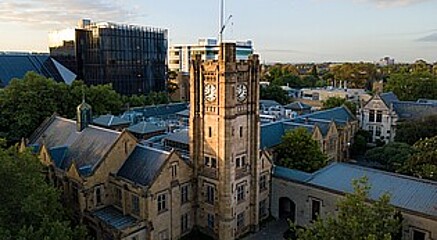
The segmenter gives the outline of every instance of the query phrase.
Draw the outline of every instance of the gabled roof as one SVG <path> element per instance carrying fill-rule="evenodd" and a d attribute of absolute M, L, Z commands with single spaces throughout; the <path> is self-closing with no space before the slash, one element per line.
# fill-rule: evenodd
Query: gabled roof
<path fill-rule="evenodd" d="M 397 102 L 393 102 L 393 109 L 401 120 L 411 119 L 415 119 L 424 117 L 432 115 L 437 115 L 437 104 L 422 103 L 403 101 L 399 101 Z"/>
<path fill-rule="evenodd" d="M 131 122 L 127 120 L 120 117 L 108 114 L 106 115 L 102 115 L 98 117 L 93 119 L 93 124 L 105 127 L 112 127 L 124 125 L 130 125 Z"/>
<path fill-rule="evenodd" d="M 261 125 L 260 134 L 260 148 L 263 149 L 267 148 L 271 148 L 280 144 L 281 142 L 282 136 L 284 135 L 285 131 L 284 126 L 282 122 L 278 121 L 279 122 L 274 122 Z"/>
<path fill-rule="evenodd" d="M 135 148 L 118 172 L 117 175 L 119 177 L 124 178 L 136 184 L 139 184 L 143 186 L 149 186 L 159 173 L 161 168 L 164 164 L 167 159 L 171 153 L 153 148 L 152 148 L 137 144 Z"/>
<path fill-rule="evenodd" d="M 325 110 L 299 116 L 298 118 L 301 119 L 309 118 L 310 119 L 319 119 L 331 121 L 332 120 L 336 122 L 337 123 L 343 123 L 343 124 L 347 122 L 356 120 L 356 116 L 353 115 L 346 107 L 342 106 L 338 107 L 337 107 Z"/>
<path fill-rule="evenodd" d="M 167 130 L 165 129 L 167 128 L 163 127 L 157 125 L 153 123 L 143 121 L 139 123 L 129 127 L 130 128 L 127 128 L 128 131 L 139 134 L 145 134 L 159 132 Z"/>
<path fill-rule="evenodd" d="M 380 97 L 386 105 L 389 109 L 391 104 L 392 103 L 396 101 L 400 101 L 399 100 L 396 95 L 392 92 L 385 92 L 387 93 L 383 93 L 379 95 Z"/>
<path fill-rule="evenodd" d="M 189 118 L 190 113 L 189 109 L 184 109 L 186 110 L 183 110 L 179 112 L 176 113 L 177 116 L 182 117 Z"/>
<path fill-rule="evenodd" d="M 49 153 L 56 167 L 60 168 L 63 164 L 64 159 L 65 159 L 67 154 L 68 148 L 67 146 L 61 146 L 57 147 L 53 147 L 49 149 Z"/>
<path fill-rule="evenodd" d="M 67 148 L 63 159 L 58 167 L 64 171 L 68 169 L 74 161 L 75 164 L 79 172 L 82 176 L 87 176 L 93 172 L 95 168 L 116 141 L 121 133 L 111 130 L 98 127 L 91 125 L 86 128 L 81 132 L 77 131 L 75 121 L 56 116 L 53 116 L 42 128 L 38 135 L 33 137 L 30 141 L 30 145 L 37 144 L 41 145 L 44 144 L 48 149 L 53 151 L 54 148 L 61 147 Z M 59 152 L 55 151 L 55 158 L 57 158 Z"/>
<path fill-rule="evenodd" d="M 147 106 L 143 108 L 132 108 L 130 112 L 126 112 L 126 114 L 133 113 L 131 112 L 140 113 L 142 117 L 146 118 L 151 117 L 164 117 L 170 115 L 176 114 L 176 113 L 181 111 L 187 109 L 188 105 L 188 103 L 169 103 L 171 104 L 167 104 L 157 105 Z"/>
<path fill-rule="evenodd" d="M 92 215 L 96 217 L 105 223 L 112 227 L 116 229 L 121 230 L 133 225 L 136 221 L 136 220 L 133 216 L 123 214 L 123 212 L 111 206 L 110 206 L 97 210 L 92 213 Z"/>
<path fill-rule="evenodd" d="M 70 85 L 76 77 L 76 75 L 48 55 L 44 54 L 0 54 L 0 87 L 8 85 L 11 79 L 16 78 L 22 78 L 27 72 L 32 71 L 44 76 L 48 78 L 51 78 L 59 82 L 64 82 Z"/>
<path fill-rule="evenodd" d="M 259 100 L 260 107 L 261 106 L 265 106 L 263 107 L 269 108 L 275 106 L 283 106 L 277 102 L 273 100 Z"/>
<path fill-rule="evenodd" d="M 171 141 L 180 143 L 188 145 L 190 140 L 189 137 L 189 132 L 186 130 L 181 130 L 181 131 L 173 133 L 168 134 L 164 139 L 170 140 Z"/>
<path fill-rule="evenodd" d="M 379 198 L 382 194 L 387 193 L 391 194 L 391 199 L 390 203 L 394 206 L 430 216 L 437 217 L 437 182 L 420 179 L 402 175 L 345 163 L 334 163 L 314 173 L 309 178 L 307 173 L 275 166 L 273 176 L 280 178 L 299 182 L 327 189 L 344 193 L 353 193 L 352 181 L 366 176 L 371 187 L 369 194 L 370 199 L 375 200 Z"/>
<path fill-rule="evenodd" d="M 296 102 L 291 103 L 284 106 L 284 108 L 289 109 L 296 111 L 309 110 L 313 107 L 309 105 L 301 102 L 300 101 L 296 101 Z"/>

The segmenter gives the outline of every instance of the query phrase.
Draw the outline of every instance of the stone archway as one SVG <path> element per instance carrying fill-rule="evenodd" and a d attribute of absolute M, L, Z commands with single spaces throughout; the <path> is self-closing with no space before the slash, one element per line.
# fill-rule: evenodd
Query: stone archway
<path fill-rule="evenodd" d="M 290 219 L 293 223 L 295 222 L 296 208 L 296 204 L 290 199 L 286 197 L 281 197 L 279 200 L 279 218 L 282 219 Z"/>

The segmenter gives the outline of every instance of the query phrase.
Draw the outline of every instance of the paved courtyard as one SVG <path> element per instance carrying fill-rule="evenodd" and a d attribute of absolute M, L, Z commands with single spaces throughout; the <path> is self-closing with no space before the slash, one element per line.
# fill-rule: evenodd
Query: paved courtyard
<path fill-rule="evenodd" d="M 283 239 L 283 233 L 289 228 L 288 224 L 286 220 L 280 219 L 282 220 L 276 220 L 278 221 L 273 220 L 269 222 L 264 226 L 262 228 L 259 232 L 250 235 L 244 238 L 243 240 L 281 240 Z"/>

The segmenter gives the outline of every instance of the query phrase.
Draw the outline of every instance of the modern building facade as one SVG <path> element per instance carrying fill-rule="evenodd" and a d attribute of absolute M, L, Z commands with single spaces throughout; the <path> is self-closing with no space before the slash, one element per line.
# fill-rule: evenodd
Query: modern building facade
<path fill-rule="evenodd" d="M 188 75 L 190 70 L 190 64 L 193 59 L 193 56 L 200 54 L 202 60 L 218 60 L 219 52 L 219 47 L 217 39 L 213 38 L 200 38 L 197 44 L 179 44 L 170 46 L 169 51 L 169 70 L 172 71 L 179 72 L 183 74 Z M 253 53 L 253 45 L 251 40 L 244 41 L 233 41 L 236 45 L 236 60 L 248 60 L 249 56 Z"/>
<path fill-rule="evenodd" d="M 50 40 L 50 53 L 52 57 L 63 63 L 78 75 L 78 79 L 84 80 L 86 84 L 92 85 L 105 84 L 112 84 L 113 88 L 118 92 L 125 95 L 140 94 L 146 94 L 152 91 L 164 91 L 166 86 L 167 40 L 167 30 L 155 28 L 129 25 L 124 25 L 107 22 L 94 23 L 89 20 L 81 20 L 78 25 L 77 28 L 51 32 L 49 36 Z"/>

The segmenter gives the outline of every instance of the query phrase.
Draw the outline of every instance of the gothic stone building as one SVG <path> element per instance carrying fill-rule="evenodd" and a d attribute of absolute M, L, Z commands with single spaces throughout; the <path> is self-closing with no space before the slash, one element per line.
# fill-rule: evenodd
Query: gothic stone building
<path fill-rule="evenodd" d="M 235 239 L 259 228 L 259 223 L 269 215 L 269 197 L 272 165 L 268 154 L 259 148 L 259 121 L 258 117 L 259 91 L 259 61 L 256 55 L 245 61 L 236 61 L 235 44 L 221 44 L 219 60 L 205 62 L 196 57 L 192 65 L 190 90 L 192 102 L 190 112 L 190 150 L 188 155 L 174 150 L 168 151 L 141 145 L 136 137 L 126 131 L 119 132 L 91 125 L 91 107 L 84 102 L 77 107 L 77 120 L 73 121 L 54 115 L 44 122 L 29 140 L 29 145 L 40 157 L 43 164 L 47 166 L 47 176 L 62 192 L 65 206 L 72 208 L 76 219 L 86 225 L 92 235 L 99 239 L 153 240 L 178 239 L 195 230 L 217 239 Z"/>

